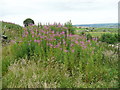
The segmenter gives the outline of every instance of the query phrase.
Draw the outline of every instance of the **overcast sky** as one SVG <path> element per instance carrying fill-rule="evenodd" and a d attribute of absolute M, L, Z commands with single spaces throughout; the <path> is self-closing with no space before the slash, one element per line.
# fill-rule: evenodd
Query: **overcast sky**
<path fill-rule="evenodd" d="M 73 24 L 85 24 L 102 23 L 117 23 L 118 21 L 118 4 L 119 0 L 0 0 L 0 20 L 11 22 L 18 24 L 23 25 L 23 20 L 25 20 L 27 18 L 31 18 L 35 21 L 36 25 L 38 22 L 44 23 L 43 24 L 47 22 L 53 23 L 54 22 L 59 22 L 64 23 L 70 20 L 71 20 Z"/>

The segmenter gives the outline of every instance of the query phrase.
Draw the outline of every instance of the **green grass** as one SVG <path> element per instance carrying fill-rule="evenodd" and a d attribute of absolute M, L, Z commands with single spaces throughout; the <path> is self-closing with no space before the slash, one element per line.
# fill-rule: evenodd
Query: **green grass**
<path fill-rule="evenodd" d="M 116 88 L 118 83 L 114 78 L 117 78 L 117 71 L 114 70 L 116 69 L 110 69 L 108 73 L 105 73 L 108 80 L 109 81 L 104 80 L 104 79 L 94 83 L 95 82 L 90 83 L 88 82 L 84 82 L 82 79 L 82 78 L 84 74 L 75 72 L 77 73 L 74 76 L 70 77 L 67 69 L 64 64 L 60 64 L 53 60 L 50 60 L 47 62 L 40 60 L 35 60 L 37 59 L 32 60 L 22 59 L 18 61 L 13 63 L 8 69 L 8 71 L 4 77 L 3 78 L 3 87 L 10 88 L 44 88 L 71 88 L 75 87 L 80 88 Z M 109 75 L 111 75 L 113 74 L 116 76 L 114 77 L 109 77 Z M 100 68 L 98 71 L 97 68 L 95 72 L 97 71 L 99 72 Z M 105 70 L 108 68 L 104 67 Z M 101 78 L 101 75 L 100 76 Z"/>
<path fill-rule="evenodd" d="M 82 31 L 87 30 L 92 30 L 94 32 L 113 32 L 118 33 L 118 28 L 93 28 L 95 29 L 90 28 L 86 29 L 87 28 L 75 28 L 73 29 Z"/>
<path fill-rule="evenodd" d="M 83 28 L 75 28 L 75 30 L 86 30 Z"/>
<path fill-rule="evenodd" d="M 109 33 L 110 34 L 118 34 L 114 32 L 86 32 L 86 34 L 91 34 L 93 38 L 94 37 L 101 37 L 101 35 Z"/>
<path fill-rule="evenodd" d="M 94 28 L 96 29 L 92 31 L 99 32 L 113 32 L 114 34 L 114 32 L 117 33 L 118 33 L 118 28 Z"/>
<path fill-rule="evenodd" d="M 5 22 L 2 21 L 2 33 L 0 34 L 3 34 L 7 36 L 8 38 L 8 40 L 14 40 L 12 39 L 16 40 L 20 38 L 23 31 L 23 27 L 22 27 L 19 25 L 11 23 Z"/>
<path fill-rule="evenodd" d="M 101 37 L 101 35 L 109 33 L 110 34 L 118 34 L 118 29 L 116 28 L 96 28 L 91 32 L 92 31 L 86 32 L 87 29 L 81 28 L 82 29 L 75 28 L 76 32 L 74 33 L 79 34 L 83 32 L 86 34 L 91 34 L 93 38 L 94 37 Z M 88 28 L 88 30 L 89 30 L 89 29 Z M 90 30 L 91 30 L 91 29 L 90 28 Z M 105 30 L 107 31 L 104 31 Z"/>

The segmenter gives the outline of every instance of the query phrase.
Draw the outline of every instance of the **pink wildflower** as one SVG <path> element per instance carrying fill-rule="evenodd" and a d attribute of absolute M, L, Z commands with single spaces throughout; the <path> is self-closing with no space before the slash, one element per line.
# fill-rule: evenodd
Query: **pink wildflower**
<path fill-rule="evenodd" d="M 34 40 L 34 42 L 37 42 L 37 40 Z"/>
<path fill-rule="evenodd" d="M 87 41 L 90 43 L 90 40 Z"/>
<path fill-rule="evenodd" d="M 48 29 L 48 27 L 46 26 L 43 27 L 46 29 Z"/>
<path fill-rule="evenodd" d="M 28 34 L 27 30 L 25 33 Z"/>
<path fill-rule="evenodd" d="M 62 27 L 62 26 L 59 22 L 58 27 Z"/>
<path fill-rule="evenodd" d="M 52 34 L 54 34 L 54 31 L 52 31 Z"/>
<path fill-rule="evenodd" d="M 40 43 L 40 40 L 36 40 L 37 43 Z"/>
<path fill-rule="evenodd" d="M 34 34 L 33 30 L 31 33 Z"/>
<path fill-rule="evenodd" d="M 71 51 L 74 52 L 74 50 Z"/>
<path fill-rule="evenodd" d="M 97 38 L 92 38 L 92 40 L 97 41 L 99 39 Z"/>
<path fill-rule="evenodd" d="M 65 34 L 64 30 L 63 32 L 62 30 L 61 34 Z"/>
<path fill-rule="evenodd" d="M 51 44 L 48 45 L 51 47 L 53 47 L 53 45 Z"/>
<path fill-rule="evenodd" d="M 64 27 L 64 29 L 69 29 L 66 27 Z"/>
<path fill-rule="evenodd" d="M 83 45 L 84 49 L 88 47 L 84 46 Z"/>
<path fill-rule="evenodd" d="M 22 37 L 25 37 L 27 35 L 22 35 Z"/>
<path fill-rule="evenodd" d="M 40 36 L 40 38 L 44 38 L 44 36 Z"/>
<path fill-rule="evenodd" d="M 78 41 L 75 41 L 76 44 L 78 44 Z"/>
<path fill-rule="evenodd" d="M 82 41 L 79 42 L 82 44 L 84 44 L 84 42 Z"/>
<path fill-rule="evenodd" d="M 72 47 L 75 45 L 73 44 L 69 45 Z"/>
<path fill-rule="evenodd" d="M 70 34 L 69 37 L 72 37 L 72 34 Z"/>
<path fill-rule="evenodd" d="M 64 52 L 68 52 L 68 50 L 64 50 Z"/>
<path fill-rule="evenodd" d="M 59 49 L 62 50 L 62 48 Z"/>

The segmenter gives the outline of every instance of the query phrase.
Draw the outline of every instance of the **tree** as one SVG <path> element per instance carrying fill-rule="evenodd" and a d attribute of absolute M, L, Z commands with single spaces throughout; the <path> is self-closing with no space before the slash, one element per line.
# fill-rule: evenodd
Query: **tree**
<path fill-rule="evenodd" d="M 68 29 L 68 34 L 74 34 L 75 29 L 74 28 L 72 24 L 71 19 L 69 22 L 65 23 L 65 25 Z"/>
<path fill-rule="evenodd" d="M 34 22 L 31 18 L 27 18 L 27 19 L 23 21 L 23 23 L 25 27 L 29 25 L 33 25 L 34 23 Z"/>

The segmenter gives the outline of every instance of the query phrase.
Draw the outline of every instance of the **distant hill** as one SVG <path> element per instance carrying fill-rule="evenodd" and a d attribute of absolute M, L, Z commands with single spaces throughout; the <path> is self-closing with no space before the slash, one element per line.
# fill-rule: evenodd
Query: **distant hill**
<path fill-rule="evenodd" d="M 118 28 L 118 23 L 106 23 L 104 24 L 86 24 L 74 25 L 75 26 L 81 26 L 90 27 L 103 28 Z"/>

